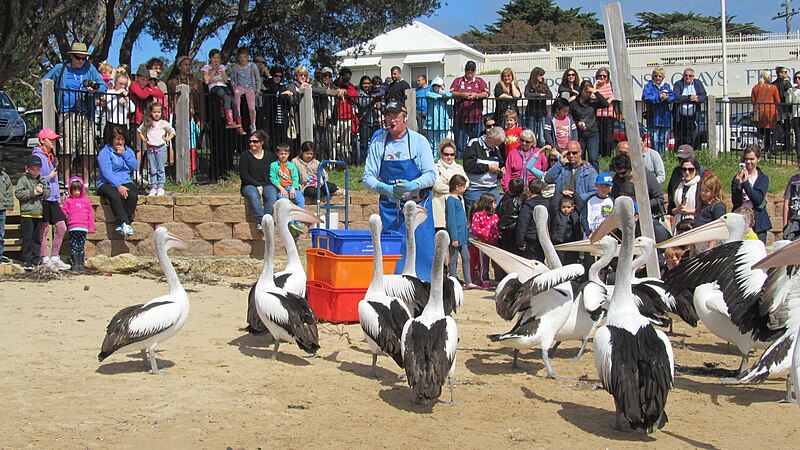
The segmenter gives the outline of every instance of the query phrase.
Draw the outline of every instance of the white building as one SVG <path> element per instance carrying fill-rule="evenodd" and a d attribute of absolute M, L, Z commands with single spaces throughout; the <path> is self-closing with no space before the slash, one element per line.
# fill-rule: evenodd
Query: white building
<path fill-rule="evenodd" d="M 477 63 L 479 75 L 492 85 L 497 82 L 501 70 L 508 66 L 516 72 L 521 88 L 525 84 L 532 69 L 538 66 L 546 71 L 546 79 L 551 88 L 557 86 L 564 71 L 570 67 L 578 71 L 582 78 L 593 79 L 597 69 L 609 65 L 605 42 L 561 44 L 551 44 L 547 51 L 523 53 L 484 54 L 420 22 L 414 23 L 385 33 L 368 42 L 364 53 L 356 57 L 351 48 L 336 54 L 344 59 L 342 65 L 352 68 L 355 81 L 362 75 L 389 77 L 392 65 L 403 68 L 404 78 L 412 85 L 419 74 L 426 74 L 429 80 L 436 76 L 444 76 L 447 85 L 455 78 L 462 75 L 464 64 L 471 59 Z M 633 84 L 640 89 L 647 83 L 654 68 L 660 66 L 666 69 L 666 79 L 672 83 L 680 79 L 684 67 L 694 68 L 696 77 L 704 83 L 710 95 L 722 96 L 722 46 L 720 37 L 633 41 L 628 42 L 629 55 Z M 788 35 L 777 34 L 734 36 L 728 38 L 728 53 L 729 95 L 734 98 L 749 97 L 752 86 L 758 82 L 759 74 L 762 69 L 774 70 L 775 66 L 788 66 L 792 75 L 800 68 L 800 32 Z"/>

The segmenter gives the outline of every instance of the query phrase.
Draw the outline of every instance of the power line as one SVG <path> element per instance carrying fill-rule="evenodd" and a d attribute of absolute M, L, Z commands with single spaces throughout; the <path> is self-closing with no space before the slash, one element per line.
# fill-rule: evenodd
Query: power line
<path fill-rule="evenodd" d="M 791 8 L 791 0 L 785 0 L 785 2 L 780 5 L 784 7 L 784 11 L 778 12 L 774 17 L 773 15 L 772 20 L 785 19 L 786 23 L 786 32 L 787 34 L 791 33 L 791 21 L 793 16 L 800 13 L 797 9 Z"/>

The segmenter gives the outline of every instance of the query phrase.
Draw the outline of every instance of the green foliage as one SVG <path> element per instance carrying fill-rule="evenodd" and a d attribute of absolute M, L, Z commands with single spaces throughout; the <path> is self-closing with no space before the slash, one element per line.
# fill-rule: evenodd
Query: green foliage
<path fill-rule="evenodd" d="M 182 193 L 186 194 L 188 193 L 195 194 L 200 192 L 199 188 L 192 180 L 188 180 L 180 183 L 176 183 L 168 179 L 165 185 L 165 190 L 177 193 Z"/>
<path fill-rule="evenodd" d="M 702 36 L 715 36 L 721 34 L 721 16 L 707 16 L 691 12 L 685 13 L 676 11 L 671 13 L 664 13 L 642 12 L 636 14 L 639 23 L 636 25 L 626 24 L 626 37 L 630 39 L 676 38 L 687 36 L 697 37 Z M 727 16 L 726 28 L 729 35 L 746 34 L 762 34 L 766 31 L 750 22 L 742 24 L 733 22 L 734 16 Z"/>

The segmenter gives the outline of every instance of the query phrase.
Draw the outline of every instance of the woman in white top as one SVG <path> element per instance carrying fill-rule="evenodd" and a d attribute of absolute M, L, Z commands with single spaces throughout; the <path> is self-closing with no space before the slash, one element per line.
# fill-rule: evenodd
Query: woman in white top
<path fill-rule="evenodd" d="M 466 178 L 464 168 L 455 162 L 456 150 L 456 146 L 453 140 L 449 139 L 444 139 L 440 141 L 438 148 L 439 158 L 435 165 L 437 173 L 437 178 L 433 188 L 433 197 L 432 201 L 433 209 L 434 226 L 437 230 L 445 228 L 445 213 L 446 199 L 450 192 L 449 187 L 449 181 L 452 176 L 456 174 L 460 174 Z M 469 185 L 469 181 L 467 181 L 467 186 Z"/>
<path fill-rule="evenodd" d="M 114 81 L 113 89 L 108 90 L 105 96 L 106 108 L 106 121 L 103 135 L 105 141 L 110 130 L 117 125 L 120 125 L 127 129 L 129 128 L 130 116 L 136 109 L 135 102 L 128 100 L 128 87 L 131 81 L 126 73 L 118 73 Z"/>
<path fill-rule="evenodd" d="M 683 220 L 691 220 L 693 224 L 694 216 L 698 211 L 699 204 L 698 200 L 699 196 L 700 168 L 699 162 L 693 158 L 681 161 L 681 172 L 682 178 L 675 191 L 674 200 L 676 207 L 671 211 L 674 216 L 673 229 L 673 234 L 677 234 L 677 225 Z"/>

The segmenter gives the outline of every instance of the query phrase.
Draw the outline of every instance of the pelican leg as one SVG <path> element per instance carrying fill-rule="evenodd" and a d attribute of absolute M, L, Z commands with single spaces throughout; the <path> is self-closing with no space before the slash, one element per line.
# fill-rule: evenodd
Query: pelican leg
<path fill-rule="evenodd" d="M 632 429 L 624 414 L 619 406 L 615 400 L 616 414 L 616 418 L 615 422 L 612 426 L 613 429 L 620 432 L 631 432 Z"/>
<path fill-rule="evenodd" d="M 668 317 L 669 324 L 669 328 L 668 333 L 670 334 L 674 334 L 673 327 L 673 319 L 672 317 Z"/>
<path fill-rule="evenodd" d="M 585 350 L 588 340 L 592 333 L 590 332 L 583 340 L 579 350 L 578 354 L 573 358 L 568 359 L 568 361 L 573 362 L 578 362 L 580 359 Z M 592 332 L 595 328 L 593 327 Z"/>
<path fill-rule="evenodd" d="M 786 383 L 786 395 L 785 399 L 780 400 L 779 403 L 798 403 L 798 399 L 794 397 L 793 392 L 793 384 L 792 375 L 788 375 Z"/>
<path fill-rule="evenodd" d="M 542 356 L 546 369 L 548 377 L 553 379 L 560 380 L 564 381 L 569 379 L 565 377 L 557 376 L 553 370 L 550 362 L 548 353 L 547 349 L 543 345 L 542 350 Z"/>
<path fill-rule="evenodd" d="M 378 356 L 375 352 L 372 356 L 372 364 L 371 368 L 372 372 L 372 377 L 375 378 L 379 378 L 379 377 L 377 373 L 376 367 Z"/>
<path fill-rule="evenodd" d="M 556 341 L 554 345 L 550 348 L 548 352 L 550 357 L 554 357 L 556 349 L 560 346 L 561 342 L 562 341 Z"/>
<path fill-rule="evenodd" d="M 156 360 L 155 355 L 155 348 L 152 348 L 148 350 L 149 359 L 151 368 L 151 373 L 154 374 L 167 374 L 167 372 L 163 371 L 161 371 L 158 369 Z"/>
<path fill-rule="evenodd" d="M 455 399 L 454 390 L 455 381 L 454 376 L 450 376 L 449 379 L 451 397 L 450 406 L 454 406 L 459 404 L 459 402 Z"/>
<path fill-rule="evenodd" d="M 280 344 L 280 341 L 276 339 L 275 342 L 274 348 L 270 359 L 273 361 L 276 361 L 277 359 L 277 355 Z"/>
<path fill-rule="evenodd" d="M 512 367 L 513 370 L 517 370 L 524 371 L 528 370 L 528 367 L 518 364 L 518 359 L 520 351 L 519 349 L 515 349 L 514 352 Z"/>
<path fill-rule="evenodd" d="M 740 375 L 744 374 L 747 370 L 749 365 L 749 355 L 746 354 L 742 356 L 742 360 L 739 369 L 739 375 Z"/>

